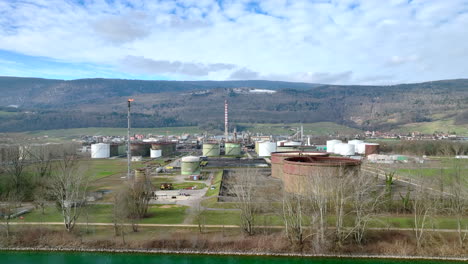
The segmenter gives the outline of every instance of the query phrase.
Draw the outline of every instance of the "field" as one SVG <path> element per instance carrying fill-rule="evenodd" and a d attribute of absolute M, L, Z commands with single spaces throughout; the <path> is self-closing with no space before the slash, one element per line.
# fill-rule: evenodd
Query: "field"
<path fill-rule="evenodd" d="M 32 136 L 47 136 L 53 138 L 71 138 L 78 137 L 84 135 L 97 135 L 120 136 L 124 136 L 128 133 L 126 128 L 91 127 L 89 128 L 77 128 L 69 129 L 47 130 L 34 131 L 28 132 L 23 132 L 27 135 Z M 160 128 L 132 128 L 132 134 L 146 134 L 171 135 L 179 135 L 185 133 L 200 133 L 200 130 L 196 127 L 164 127 Z"/>
<path fill-rule="evenodd" d="M 42 137 L 47 136 L 49 140 L 56 139 L 67 139 L 76 138 L 85 135 L 98 135 L 119 136 L 123 136 L 127 134 L 127 128 L 90 127 L 88 128 L 76 128 L 68 129 L 46 130 L 23 132 L 22 135 L 36 137 Z M 272 124 L 268 123 L 260 124 L 252 124 L 240 123 L 238 131 L 249 131 L 253 133 L 259 133 L 281 135 L 290 135 L 296 133 L 293 131 L 302 125 L 300 124 Z M 304 128 L 304 134 L 318 135 L 341 134 L 355 134 L 361 132 L 360 130 L 330 122 L 319 122 L 317 123 L 310 123 L 302 124 Z M 170 127 L 148 128 L 132 128 L 131 134 L 146 134 L 169 135 L 180 135 L 184 133 L 196 134 L 200 134 L 204 132 L 196 126 L 190 126 L 188 127 Z"/>
<path fill-rule="evenodd" d="M 309 123 L 303 124 L 304 134 L 318 135 L 341 134 L 353 134 L 361 132 L 360 130 L 330 122 L 320 122 L 316 123 Z M 301 124 L 294 123 L 292 124 L 240 124 L 240 125 L 244 131 L 247 130 L 253 133 L 262 133 L 279 135 L 283 135 L 294 134 L 296 129 L 300 128 Z"/>
<path fill-rule="evenodd" d="M 455 125 L 453 119 L 443 119 L 445 120 L 440 120 L 429 122 L 425 122 L 413 123 L 404 125 L 392 130 L 393 132 L 408 133 L 417 131 L 426 134 L 431 134 L 435 132 L 451 133 L 455 133 L 458 135 L 463 135 L 468 136 L 468 124 L 462 125 Z"/>

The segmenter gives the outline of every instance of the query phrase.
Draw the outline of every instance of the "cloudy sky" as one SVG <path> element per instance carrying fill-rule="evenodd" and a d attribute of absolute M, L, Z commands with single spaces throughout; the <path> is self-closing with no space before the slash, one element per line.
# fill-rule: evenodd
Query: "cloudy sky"
<path fill-rule="evenodd" d="M 0 76 L 27 76 L 62 79 L 101 77 L 107 78 L 182 80 L 203 80 L 260 79 L 319 83 L 354 84 L 391 84 L 457 78 L 468 78 L 468 1 L 458 0 L 269 0 L 254 1 L 234 0 L 183 0 L 179 1 L 131 0 L 0 0 Z"/>

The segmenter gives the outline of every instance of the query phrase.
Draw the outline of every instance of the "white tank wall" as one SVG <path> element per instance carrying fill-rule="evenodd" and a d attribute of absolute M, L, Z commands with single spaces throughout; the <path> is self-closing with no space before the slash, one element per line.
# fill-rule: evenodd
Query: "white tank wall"
<path fill-rule="evenodd" d="M 261 157 L 270 157 L 272 152 L 276 152 L 276 143 L 272 142 L 263 142 L 259 143 L 259 151 L 258 155 Z"/>
<path fill-rule="evenodd" d="M 355 155 L 355 145 L 351 144 L 342 144 L 341 146 L 340 153 L 341 155 L 346 156 L 350 156 Z"/>
<path fill-rule="evenodd" d="M 153 158 L 158 158 L 162 156 L 162 150 L 155 150 L 151 149 L 150 152 L 150 157 Z"/>
<path fill-rule="evenodd" d="M 334 146 L 339 143 L 343 143 L 342 142 L 341 140 L 329 140 L 326 142 L 327 148 L 327 152 L 332 153 L 334 153 Z"/>
<path fill-rule="evenodd" d="M 284 146 L 301 146 L 302 144 L 302 142 L 294 141 L 288 141 L 284 143 Z"/>
<path fill-rule="evenodd" d="M 333 153 L 339 155 L 341 155 L 342 151 L 342 146 L 345 144 L 343 143 L 337 143 L 333 145 Z"/>
<path fill-rule="evenodd" d="M 351 144 L 356 146 L 360 144 L 365 143 L 361 140 L 352 140 L 348 141 L 348 144 Z"/>
<path fill-rule="evenodd" d="M 92 144 L 91 147 L 91 158 L 109 158 L 110 156 L 110 145 L 108 144 L 103 143 L 99 143 L 97 144 Z"/>
<path fill-rule="evenodd" d="M 363 143 L 357 145 L 356 148 L 356 152 L 359 154 L 365 154 L 365 147 L 366 143 L 365 142 L 361 142 Z"/>

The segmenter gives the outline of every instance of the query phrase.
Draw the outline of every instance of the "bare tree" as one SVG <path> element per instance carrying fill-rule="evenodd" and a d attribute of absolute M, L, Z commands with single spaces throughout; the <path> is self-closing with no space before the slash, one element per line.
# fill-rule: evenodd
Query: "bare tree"
<path fill-rule="evenodd" d="M 11 232 L 10 228 L 10 224 L 12 216 L 16 213 L 16 209 L 18 206 L 18 200 L 15 196 L 15 192 L 6 192 L 0 197 L 2 202 L 0 204 L 0 218 L 1 218 L 4 225 L 5 233 L 7 240 L 10 236 Z"/>
<path fill-rule="evenodd" d="M 249 170 L 236 171 L 233 176 L 233 180 L 231 184 L 231 189 L 235 195 L 235 199 L 237 207 L 240 211 L 240 219 L 241 227 L 244 232 L 249 235 L 253 235 L 254 231 L 256 214 L 258 213 L 259 207 L 255 198 L 255 194 L 257 185 L 257 181 L 260 174 L 258 170 L 252 169 L 247 169 Z"/>
<path fill-rule="evenodd" d="M 6 149 L 6 153 L 5 157 L 6 159 L 4 168 L 3 168 L 7 175 L 9 180 L 9 189 L 14 192 L 14 197 L 20 201 L 23 199 L 25 192 L 24 184 L 28 182 L 25 178 L 24 171 L 29 163 L 27 159 L 28 155 L 27 146 L 11 146 Z"/>
<path fill-rule="evenodd" d="M 455 216 L 457 224 L 457 228 L 458 240 L 460 247 L 464 247 L 464 244 L 467 239 L 468 231 L 468 225 L 463 223 L 463 221 L 468 213 L 468 178 L 466 174 L 464 176 L 461 170 L 460 164 L 457 162 L 454 166 L 454 175 L 450 178 L 449 183 L 449 189 L 450 193 L 449 198 L 449 204 L 448 208 L 451 215 Z"/>
<path fill-rule="evenodd" d="M 125 244 L 126 243 L 125 238 L 125 223 L 127 222 L 129 214 L 128 209 L 127 198 L 126 196 L 127 194 L 125 189 L 122 189 L 117 192 L 116 192 L 114 196 L 113 215 L 114 232 L 115 236 L 121 236 L 122 240 L 122 243 Z"/>
<path fill-rule="evenodd" d="M 424 241 L 426 233 L 425 230 L 427 227 L 435 210 L 434 194 L 431 193 L 430 182 L 428 178 L 418 177 L 420 178 L 414 192 L 414 196 L 412 200 L 411 205 L 413 213 L 413 228 L 418 248 L 421 247 Z"/>
<path fill-rule="evenodd" d="M 384 192 L 378 189 L 376 178 L 364 172 L 360 172 L 353 178 L 352 187 L 352 195 L 351 199 L 352 209 L 352 213 L 354 217 L 354 225 L 351 230 L 350 234 L 354 234 L 354 238 L 357 243 L 361 244 L 368 227 L 368 223 L 372 220 L 376 213 L 376 209 L 380 202 Z"/>
<path fill-rule="evenodd" d="M 51 156 L 47 147 L 43 146 L 38 146 L 34 152 L 33 150 L 30 154 L 33 162 L 34 162 L 33 167 L 35 174 L 34 202 L 36 206 L 40 208 L 43 215 L 44 213 L 45 205 L 47 201 L 47 198 L 50 198 L 48 193 L 48 182 L 50 178 L 52 169 L 52 163 Z"/>
<path fill-rule="evenodd" d="M 340 246 L 349 235 L 349 232 L 346 231 L 344 227 L 344 220 L 346 213 L 345 208 L 347 203 L 351 200 L 352 196 L 352 186 L 356 171 L 345 167 L 341 167 L 337 169 L 335 177 L 333 177 L 334 183 L 332 186 L 333 195 L 331 196 L 333 205 L 335 210 L 335 215 L 336 219 L 335 224 L 335 233 L 338 245 Z"/>
<path fill-rule="evenodd" d="M 50 190 L 54 198 L 58 205 L 64 220 L 65 229 L 69 232 L 72 231 L 86 201 L 86 196 L 89 180 L 85 172 L 86 171 L 82 164 L 80 164 L 76 156 L 70 155 L 68 156 L 64 156 L 62 160 L 56 162 L 56 167 L 54 173 L 52 173 L 50 180 Z"/>
<path fill-rule="evenodd" d="M 285 232 L 288 239 L 292 244 L 302 249 L 304 242 L 307 237 L 306 232 L 307 225 L 306 220 L 306 213 L 307 205 L 306 201 L 302 195 L 291 193 L 284 192 L 282 202 L 282 215 L 285 227 Z"/>
<path fill-rule="evenodd" d="M 127 212 L 127 219 L 131 221 L 133 231 L 138 233 L 138 223 L 141 219 L 145 217 L 148 211 L 149 203 L 153 196 L 153 187 L 150 181 L 145 176 L 144 178 L 136 181 L 129 182 L 125 185 L 124 190 L 122 194 L 122 199 L 124 199 L 126 207 L 125 211 Z"/>

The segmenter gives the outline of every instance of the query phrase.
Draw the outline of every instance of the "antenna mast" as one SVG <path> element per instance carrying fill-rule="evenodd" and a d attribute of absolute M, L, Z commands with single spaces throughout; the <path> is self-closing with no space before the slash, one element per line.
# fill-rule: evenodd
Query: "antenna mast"
<path fill-rule="evenodd" d="M 135 101 L 133 100 L 135 99 L 128 99 L 128 112 L 127 119 L 128 123 L 127 134 L 127 178 L 128 180 L 132 180 L 133 179 L 131 171 L 131 154 L 130 135 L 130 130 L 131 124 L 130 120 L 131 106 L 131 102 Z"/>

